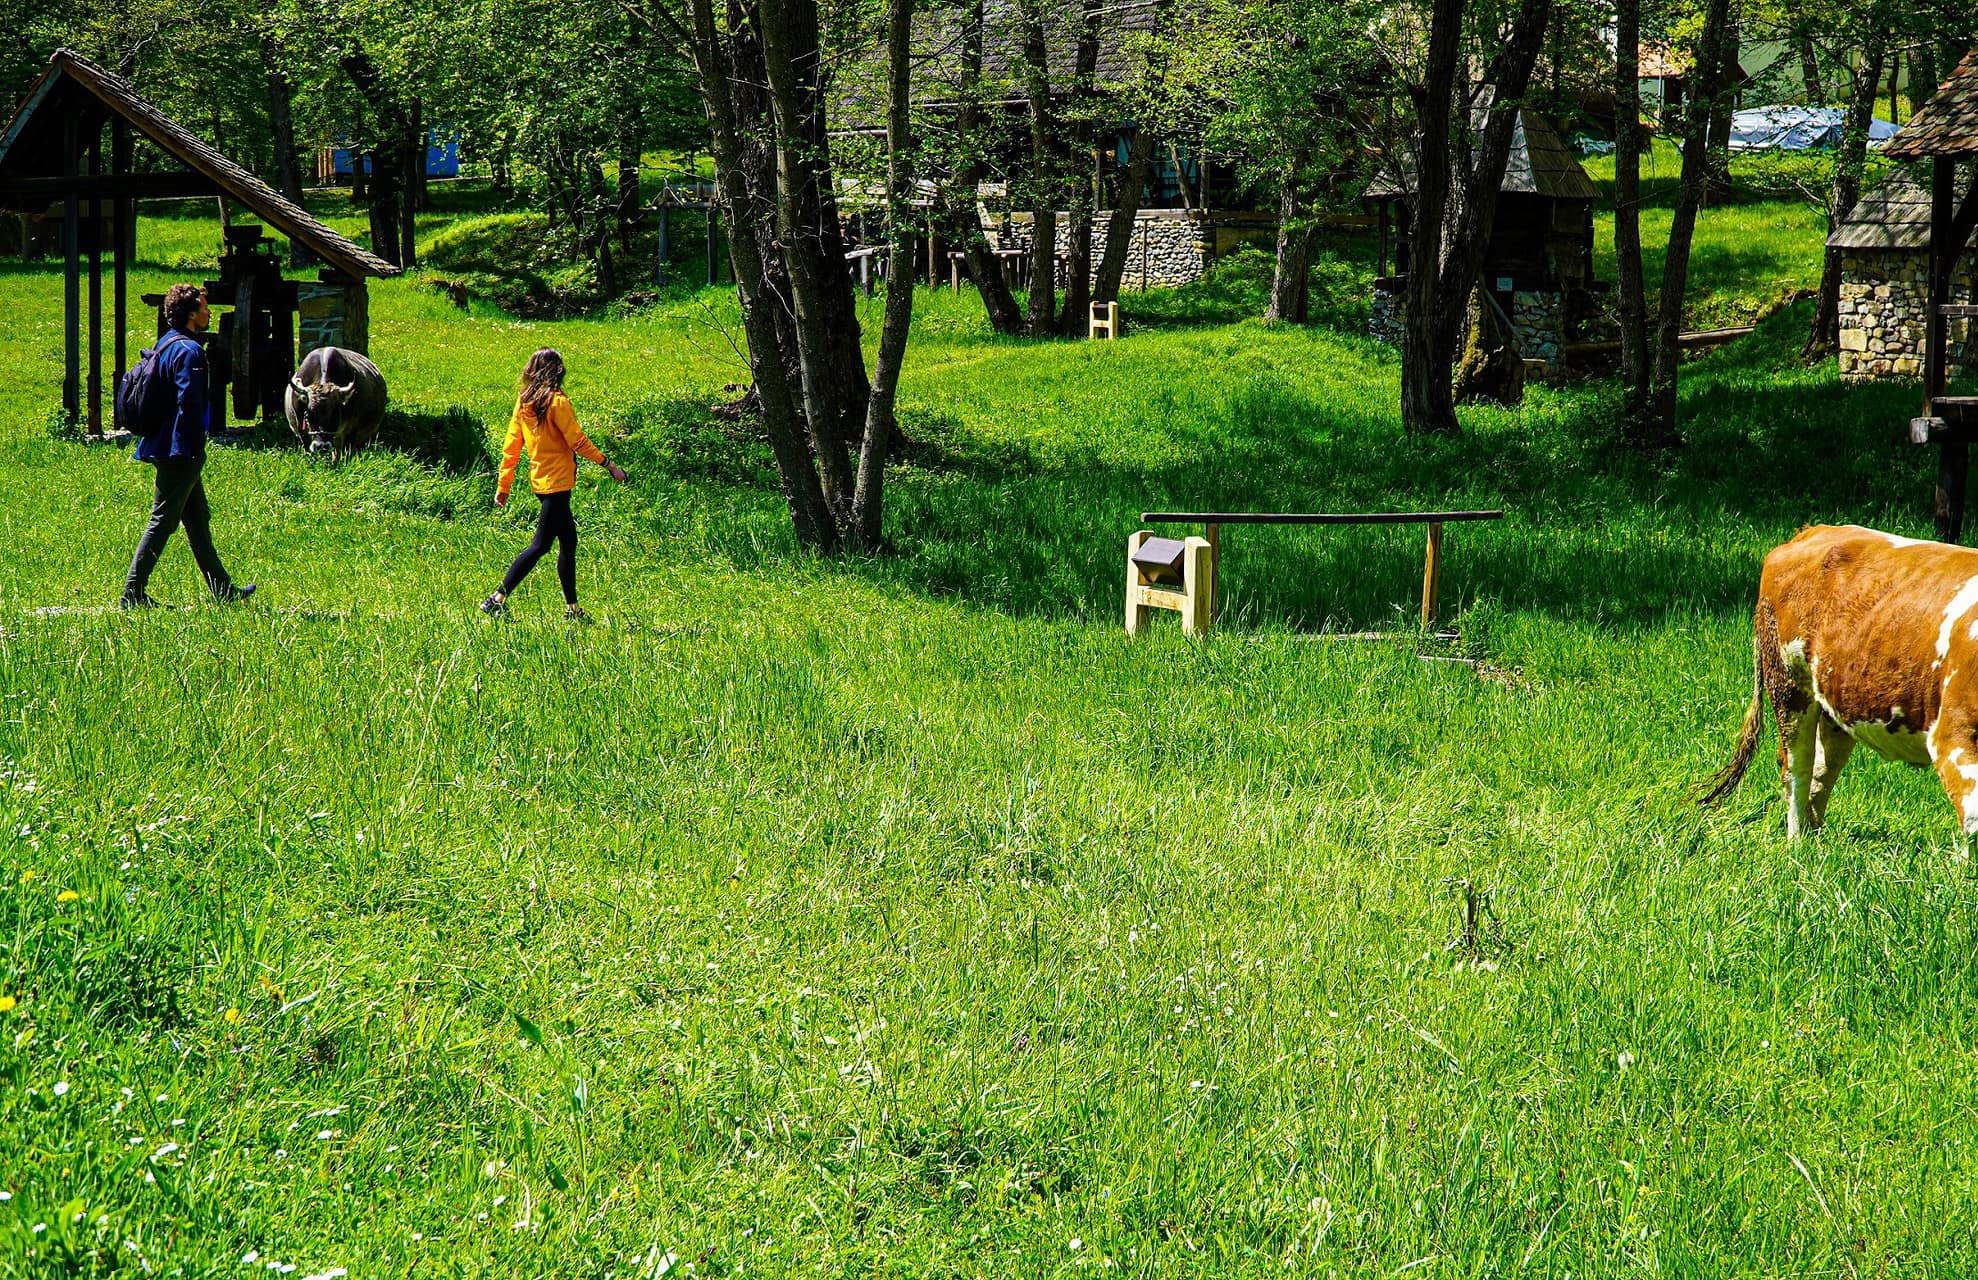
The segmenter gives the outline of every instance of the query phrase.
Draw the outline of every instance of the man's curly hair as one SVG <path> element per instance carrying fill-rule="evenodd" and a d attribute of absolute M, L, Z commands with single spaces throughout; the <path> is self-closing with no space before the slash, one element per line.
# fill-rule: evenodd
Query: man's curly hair
<path fill-rule="evenodd" d="M 198 284 L 182 283 L 171 286 L 166 295 L 163 305 L 164 318 L 168 327 L 182 329 L 186 328 L 194 314 L 198 311 L 203 295 L 203 290 Z"/>

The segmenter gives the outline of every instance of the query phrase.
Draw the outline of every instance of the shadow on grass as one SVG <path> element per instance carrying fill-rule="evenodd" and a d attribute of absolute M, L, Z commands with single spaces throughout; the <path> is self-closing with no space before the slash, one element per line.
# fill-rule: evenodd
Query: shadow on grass
<path fill-rule="evenodd" d="M 1143 510 L 1358 510 L 1506 508 L 1504 521 L 1448 528 L 1445 617 L 1480 599 L 1565 619 L 1619 623 L 1680 609 L 1741 614 L 1749 608 L 1763 551 L 1804 523 L 1847 520 L 1926 534 L 1935 455 L 1905 442 L 1916 391 L 1910 385 L 1845 386 L 1796 358 L 1805 305 L 1774 316 L 1754 336 L 1687 365 L 1682 405 L 1687 447 L 1661 457 L 1630 456 L 1618 447 L 1611 383 L 1538 391 L 1522 411 L 1466 410 L 1464 436 L 1436 440 L 1405 436 L 1394 413 L 1371 418 L 1348 398 L 1269 377 L 1234 378 L 1178 409 L 1200 426 L 1177 426 L 1146 462 L 1121 465 L 1116 454 L 1056 452 L 1044 463 L 1026 450 L 984 442 L 938 414 L 915 423 L 888 492 L 889 557 L 846 561 L 846 570 L 912 592 L 1028 615 L 1099 618 L 1118 611 L 1125 540 Z M 1417 526 L 1243 527 L 1224 530 L 1224 614 L 1240 624 L 1358 628 L 1393 624 L 1417 608 L 1424 532 Z M 787 520 L 764 447 L 722 444 L 723 468 L 694 464 L 707 453 L 705 411 L 681 405 L 671 418 L 677 471 L 754 489 L 754 499 L 729 491 L 693 522 L 704 549 L 744 565 L 788 552 Z"/>

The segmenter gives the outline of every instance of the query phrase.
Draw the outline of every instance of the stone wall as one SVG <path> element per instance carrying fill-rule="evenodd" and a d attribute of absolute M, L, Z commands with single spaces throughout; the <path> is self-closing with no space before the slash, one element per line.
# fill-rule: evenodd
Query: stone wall
<path fill-rule="evenodd" d="M 1844 380 L 1921 377 L 1927 297 L 1927 253 L 1921 250 L 1843 250 L 1839 314 L 1839 371 Z M 1978 333 L 1970 320 L 1948 321 L 1950 373 L 1954 377 L 1978 361 Z M 1966 254 L 1953 280 L 1949 302 L 1978 302 L 1978 262 Z"/>
<path fill-rule="evenodd" d="M 1567 339 L 1566 297 L 1559 292 L 1517 291 L 1509 312 L 1518 348 L 1524 358 L 1555 364 L 1560 360 L 1562 347 Z M 1378 340 L 1398 347 L 1403 340 L 1406 318 L 1405 298 L 1399 290 L 1377 285 L 1371 303 L 1368 333 Z"/>
<path fill-rule="evenodd" d="M 1253 215 L 1202 215 L 1183 210 L 1143 210 L 1135 219 L 1121 282 L 1122 290 L 1179 286 L 1200 278 L 1210 262 L 1244 242 L 1274 236 L 1274 220 Z M 1028 249 L 1032 242 L 1032 218 L 1026 213 L 1006 214 L 984 213 L 985 232 L 999 249 Z M 1106 245 L 1109 217 L 1102 213 L 1093 219 L 1092 269 L 1095 274 Z M 1060 253 L 1065 242 L 1067 216 L 1058 214 L 1058 242 Z M 1064 285 L 1062 263 L 1058 283 Z"/>
<path fill-rule="evenodd" d="M 365 283 L 325 269 L 318 281 L 298 281 L 297 359 L 320 347 L 334 346 L 368 355 L 368 296 Z"/>

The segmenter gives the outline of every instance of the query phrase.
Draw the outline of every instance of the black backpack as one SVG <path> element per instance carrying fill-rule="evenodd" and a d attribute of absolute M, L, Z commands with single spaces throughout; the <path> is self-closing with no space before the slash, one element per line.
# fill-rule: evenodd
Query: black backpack
<path fill-rule="evenodd" d="M 196 340 L 175 332 L 169 334 L 154 347 L 143 351 L 138 361 L 124 373 L 115 398 L 115 418 L 118 426 L 140 437 L 148 437 L 165 424 L 175 404 L 176 389 L 170 380 L 159 375 L 159 358 L 174 339 Z"/>

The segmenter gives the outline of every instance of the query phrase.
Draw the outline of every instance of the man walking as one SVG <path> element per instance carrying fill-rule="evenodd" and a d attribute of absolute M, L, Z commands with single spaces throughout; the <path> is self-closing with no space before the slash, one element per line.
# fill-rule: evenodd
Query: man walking
<path fill-rule="evenodd" d="M 156 358 L 157 379 L 171 392 L 170 409 L 156 422 L 147 424 L 134 456 L 153 465 L 156 473 L 152 512 L 131 564 L 120 604 L 129 609 L 155 605 L 147 591 L 149 578 L 173 531 L 183 525 L 193 559 L 217 600 L 243 601 L 256 590 L 253 584 L 235 585 L 218 557 L 210 535 L 210 513 L 201 478 L 205 453 L 208 406 L 206 355 L 197 337 L 210 326 L 210 310 L 201 288 L 193 284 L 176 284 L 168 290 L 163 306 L 168 332 L 161 338 Z"/>

